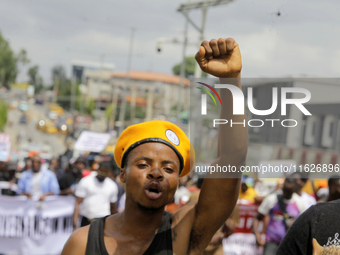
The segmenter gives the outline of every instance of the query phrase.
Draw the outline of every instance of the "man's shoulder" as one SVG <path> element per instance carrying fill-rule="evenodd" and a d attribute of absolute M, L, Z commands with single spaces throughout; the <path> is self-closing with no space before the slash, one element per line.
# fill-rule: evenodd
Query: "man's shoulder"
<path fill-rule="evenodd" d="M 340 199 L 329 202 L 320 202 L 316 204 L 313 206 L 316 212 L 324 212 L 322 211 L 331 212 L 338 212 L 340 209 Z"/>
<path fill-rule="evenodd" d="M 86 249 L 89 231 L 89 226 L 85 226 L 76 230 L 70 237 L 66 243 L 63 250 L 62 255 L 71 254 L 84 254 L 86 253 Z"/>
<path fill-rule="evenodd" d="M 276 203 L 278 200 L 278 196 L 281 196 L 282 194 L 274 192 L 275 193 L 272 193 L 266 196 L 264 200 L 264 201 L 269 202 Z"/>
<path fill-rule="evenodd" d="M 110 187 L 114 187 L 113 188 L 118 190 L 118 186 L 116 182 L 111 179 L 112 178 L 107 177 L 105 181 Z"/>
<path fill-rule="evenodd" d="M 52 171 L 46 168 L 42 168 L 41 170 L 42 174 L 48 175 L 50 177 L 54 177 L 55 176 L 56 177 L 55 173 Z"/>
<path fill-rule="evenodd" d="M 26 178 L 28 176 L 32 175 L 32 170 L 25 170 L 27 171 L 22 172 L 20 178 Z"/>

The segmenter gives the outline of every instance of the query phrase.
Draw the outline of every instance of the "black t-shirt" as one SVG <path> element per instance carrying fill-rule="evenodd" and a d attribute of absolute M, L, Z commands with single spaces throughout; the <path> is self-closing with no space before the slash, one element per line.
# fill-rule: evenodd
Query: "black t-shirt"
<path fill-rule="evenodd" d="M 340 231 L 340 219 L 339 215 L 340 211 L 340 200 L 336 200 L 328 203 L 320 203 L 313 206 L 299 216 L 287 233 L 280 245 L 276 255 L 284 255 L 291 254 L 289 255 L 301 254 L 303 255 L 340 254 L 340 239 L 339 235 Z"/>
<path fill-rule="evenodd" d="M 60 190 L 64 190 L 71 187 L 74 184 L 78 183 L 81 178 L 76 174 L 74 173 L 67 172 L 62 175 L 58 182 L 59 182 Z"/>

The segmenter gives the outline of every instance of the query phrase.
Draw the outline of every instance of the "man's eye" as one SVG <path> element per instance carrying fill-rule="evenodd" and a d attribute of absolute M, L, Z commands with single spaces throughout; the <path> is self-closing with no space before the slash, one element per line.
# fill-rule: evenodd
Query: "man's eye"
<path fill-rule="evenodd" d="M 171 168 L 165 168 L 166 171 L 170 173 L 174 172 L 175 171 Z"/>
<path fill-rule="evenodd" d="M 147 164 L 138 164 L 137 166 L 140 168 L 144 168 L 148 166 Z"/>

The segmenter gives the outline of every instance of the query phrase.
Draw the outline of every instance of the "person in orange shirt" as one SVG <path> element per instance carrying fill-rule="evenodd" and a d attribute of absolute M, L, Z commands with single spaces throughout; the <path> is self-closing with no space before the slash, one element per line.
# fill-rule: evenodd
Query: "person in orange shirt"
<path fill-rule="evenodd" d="M 243 175 L 241 181 L 241 188 L 239 196 L 239 200 L 246 202 L 253 203 L 261 203 L 264 198 L 258 196 L 254 188 L 253 189 L 254 184 L 254 180 L 252 177 L 245 175 Z"/>

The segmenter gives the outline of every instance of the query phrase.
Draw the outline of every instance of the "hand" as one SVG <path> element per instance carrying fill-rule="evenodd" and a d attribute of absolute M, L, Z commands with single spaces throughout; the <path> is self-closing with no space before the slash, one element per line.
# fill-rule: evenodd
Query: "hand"
<path fill-rule="evenodd" d="M 256 234 L 255 232 L 256 241 L 256 245 L 259 246 L 264 246 L 265 244 L 265 240 L 263 240 L 262 235 L 262 233 L 258 232 Z"/>
<path fill-rule="evenodd" d="M 223 238 L 224 238 L 224 234 L 222 232 L 219 232 L 215 233 L 210 242 L 210 245 L 217 245 L 221 243 Z"/>
<path fill-rule="evenodd" d="M 26 193 L 23 195 L 27 196 L 27 198 L 31 199 L 32 198 L 32 194 L 30 193 Z"/>
<path fill-rule="evenodd" d="M 40 197 L 39 201 L 44 201 L 46 197 L 48 194 L 44 194 Z"/>
<path fill-rule="evenodd" d="M 198 52 L 197 52 L 195 57 L 201 69 L 205 72 L 220 78 L 239 78 L 242 67 L 241 55 L 238 44 L 231 38 L 226 39 L 220 38 L 219 40 L 213 39 L 209 42 L 207 41 L 203 41 Z"/>

